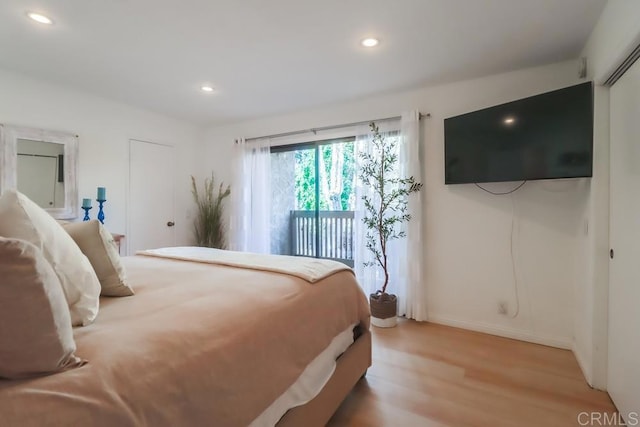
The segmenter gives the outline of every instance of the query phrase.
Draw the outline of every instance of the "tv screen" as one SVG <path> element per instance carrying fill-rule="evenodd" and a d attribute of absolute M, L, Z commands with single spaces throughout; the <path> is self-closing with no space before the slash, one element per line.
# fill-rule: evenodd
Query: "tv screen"
<path fill-rule="evenodd" d="M 445 184 L 455 184 L 582 177 L 592 177 L 593 137 L 593 91 L 591 82 L 577 85 L 481 110 L 445 119 Z"/>

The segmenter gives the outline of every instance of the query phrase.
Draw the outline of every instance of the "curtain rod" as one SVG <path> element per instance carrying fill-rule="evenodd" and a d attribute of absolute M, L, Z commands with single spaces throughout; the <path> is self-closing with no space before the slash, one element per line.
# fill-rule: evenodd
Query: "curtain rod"
<path fill-rule="evenodd" d="M 319 131 L 323 131 L 337 129 L 354 126 L 368 124 L 372 122 L 379 122 L 386 121 L 399 120 L 403 117 L 399 116 L 391 117 L 373 120 L 362 121 L 349 123 L 345 124 L 328 126 L 308 129 L 276 134 L 258 137 L 245 138 L 245 142 L 254 141 L 254 140 L 270 138 L 277 138 L 291 136 L 308 133 L 313 133 L 315 134 Z M 419 119 L 428 118 L 432 117 L 430 113 L 423 114 L 419 112 Z"/>

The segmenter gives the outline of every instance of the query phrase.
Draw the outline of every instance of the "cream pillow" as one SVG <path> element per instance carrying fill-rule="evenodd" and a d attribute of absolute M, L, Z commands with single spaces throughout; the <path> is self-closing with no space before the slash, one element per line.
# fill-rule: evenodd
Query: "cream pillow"
<path fill-rule="evenodd" d="M 69 311 L 58 277 L 39 249 L 31 243 L 16 239 L 8 239 L 0 237 L 0 324 L 0 377 L 14 379 L 46 374 L 69 369 L 85 363 L 73 354 L 76 349 Z"/>
<path fill-rule="evenodd" d="M 125 271 L 120 259 L 119 253 L 112 236 L 106 228 L 97 220 L 90 221 L 64 224 L 63 226 L 89 260 L 95 271 L 101 285 L 101 295 L 119 297 L 126 296 L 130 296 L 134 294 L 132 288 L 125 283 L 126 278 Z"/>
<path fill-rule="evenodd" d="M 59 279 L 67 301 L 73 325 L 89 325 L 97 316 L 99 305 L 100 283 L 90 263 L 73 240 L 56 221 L 45 211 L 19 192 L 10 190 L 4 192 L 0 198 L 0 236 L 21 239 L 32 243 L 43 252 L 45 259 L 49 262 Z"/>

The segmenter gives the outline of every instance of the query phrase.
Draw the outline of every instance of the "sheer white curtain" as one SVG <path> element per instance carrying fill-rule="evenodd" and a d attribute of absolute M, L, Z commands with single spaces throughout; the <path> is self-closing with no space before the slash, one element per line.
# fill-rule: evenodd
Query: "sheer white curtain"
<path fill-rule="evenodd" d="M 420 321 L 427 320 L 426 299 L 422 269 L 423 253 L 421 240 L 422 226 L 422 213 L 421 192 L 409 195 L 408 211 L 412 217 L 411 221 L 402 226 L 408 237 L 391 241 L 388 246 L 390 280 L 386 291 L 398 295 L 398 313 Z M 398 173 L 403 177 L 413 176 L 417 182 L 422 182 L 419 151 L 419 112 L 413 111 L 402 115 L 401 121 L 394 126 L 380 123 L 381 134 L 386 138 L 395 138 L 399 164 Z M 358 176 L 356 181 L 355 243 L 354 266 L 358 280 L 367 294 L 372 293 L 381 288 L 384 281 L 384 275 L 380 268 L 363 266 L 364 262 L 374 261 L 373 255 L 365 246 L 367 230 L 362 220 L 364 212 L 363 194 L 375 199 L 375 194 L 369 187 L 364 186 Z M 361 165 L 360 153 L 372 151 L 370 128 L 366 127 L 359 130 L 355 145 L 357 175 Z"/>
<path fill-rule="evenodd" d="M 379 267 L 365 267 L 363 263 L 368 263 L 376 261 L 374 256 L 365 246 L 367 230 L 363 221 L 365 213 L 365 208 L 363 200 L 363 196 L 368 196 L 374 204 L 379 202 L 379 197 L 376 197 L 376 193 L 370 187 L 365 185 L 360 178 L 360 171 L 362 167 L 362 161 L 361 157 L 362 153 L 373 153 L 371 140 L 372 136 L 368 126 L 364 126 L 359 129 L 356 137 L 354 149 L 355 161 L 355 201 L 354 224 L 354 269 L 359 283 L 367 295 L 374 293 L 381 288 L 384 282 L 384 275 L 382 271 Z M 394 293 L 391 288 L 395 281 L 392 276 L 387 291 L 390 293 Z M 392 137 L 391 133 L 387 132 L 381 132 L 384 137 Z"/>
<path fill-rule="evenodd" d="M 404 225 L 406 234 L 404 249 L 406 254 L 400 260 L 400 269 L 405 277 L 404 283 L 405 287 L 403 294 L 404 302 L 400 302 L 401 306 L 407 317 L 420 321 L 427 321 L 426 293 L 423 270 L 424 255 L 423 251 L 424 247 L 422 235 L 422 221 L 423 217 L 422 210 L 422 200 L 426 185 L 419 192 L 409 195 L 408 212 L 413 219 Z M 400 139 L 399 143 L 400 151 L 400 175 L 406 177 L 413 176 L 416 182 L 424 183 L 424 176 L 421 172 L 420 139 L 420 119 L 418 110 L 402 114 Z"/>
<path fill-rule="evenodd" d="M 234 184 L 231 194 L 230 249 L 234 250 L 261 253 L 270 253 L 270 235 L 271 187 L 271 174 L 270 139 L 263 139 L 247 142 L 243 139 L 238 139 L 234 147 Z"/>

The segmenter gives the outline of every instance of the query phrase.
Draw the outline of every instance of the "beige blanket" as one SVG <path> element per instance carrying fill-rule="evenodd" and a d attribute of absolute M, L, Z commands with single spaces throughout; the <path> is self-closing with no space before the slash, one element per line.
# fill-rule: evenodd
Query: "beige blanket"
<path fill-rule="evenodd" d="M 100 312 L 94 325 L 74 329 L 78 356 L 90 361 L 86 366 L 50 376 L 20 381 L 0 380 L 0 423 L 3 427 L 92 426 L 100 427 L 151 426 L 246 426 L 290 386 L 313 358 L 323 350 L 337 334 L 351 324 L 359 322 L 368 329 L 368 304 L 353 275 L 347 271 L 336 273 L 312 285 L 305 281 L 290 275 L 144 256 L 123 259 L 136 296 L 121 298 L 102 298 Z"/>
<path fill-rule="evenodd" d="M 352 271 L 349 267 L 342 263 L 330 260 L 323 260 L 314 258 L 274 255 L 232 251 L 198 247 L 169 247 L 151 250 L 138 251 L 136 255 L 141 255 L 222 265 L 273 272 L 295 276 L 312 283 L 316 282 L 338 272 L 347 270 Z"/>

